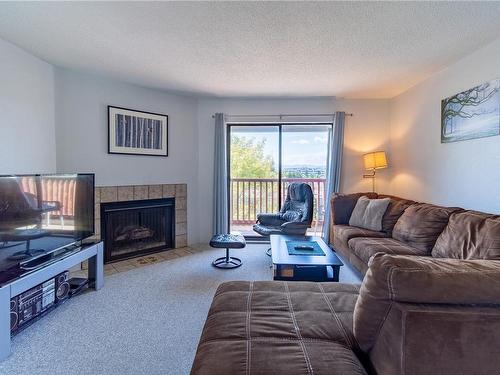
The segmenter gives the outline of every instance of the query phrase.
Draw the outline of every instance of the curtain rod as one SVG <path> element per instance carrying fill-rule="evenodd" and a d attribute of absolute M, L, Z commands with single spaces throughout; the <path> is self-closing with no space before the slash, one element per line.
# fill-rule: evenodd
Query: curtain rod
<path fill-rule="evenodd" d="M 245 115 L 238 114 L 236 115 L 228 114 L 225 116 L 232 117 L 284 117 L 312 117 L 317 116 L 332 117 L 336 114 L 333 113 L 331 114 L 277 114 L 261 115 L 263 114 L 249 115 L 251 114 Z M 345 116 L 353 116 L 353 113 L 345 113 Z M 212 118 L 215 118 L 215 115 L 212 115 Z"/>

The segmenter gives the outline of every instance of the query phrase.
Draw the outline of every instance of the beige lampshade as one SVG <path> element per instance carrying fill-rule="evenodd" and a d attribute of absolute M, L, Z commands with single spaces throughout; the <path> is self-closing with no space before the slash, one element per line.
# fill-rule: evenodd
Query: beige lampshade
<path fill-rule="evenodd" d="M 388 166 L 386 155 L 384 151 L 378 151 L 369 153 L 363 155 L 364 166 L 366 170 L 380 169 L 387 168 Z"/>

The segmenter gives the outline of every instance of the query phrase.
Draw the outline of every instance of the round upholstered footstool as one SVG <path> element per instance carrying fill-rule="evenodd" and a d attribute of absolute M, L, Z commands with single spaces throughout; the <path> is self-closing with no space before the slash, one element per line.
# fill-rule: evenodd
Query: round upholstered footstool
<path fill-rule="evenodd" d="M 233 233 L 229 234 L 218 234 L 213 236 L 210 242 L 210 246 L 214 248 L 226 248 L 226 253 L 225 257 L 218 258 L 211 263 L 215 267 L 225 269 L 230 269 L 239 267 L 242 263 L 241 259 L 234 257 L 229 256 L 229 249 L 238 249 L 246 247 L 246 242 L 244 238 L 241 234 L 237 233 Z"/>

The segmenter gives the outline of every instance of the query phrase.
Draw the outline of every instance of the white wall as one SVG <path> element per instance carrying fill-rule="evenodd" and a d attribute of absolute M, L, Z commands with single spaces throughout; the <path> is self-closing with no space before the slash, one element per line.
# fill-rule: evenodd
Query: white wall
<path fill-rule="evenodd" d="M 57 162 L 57 172 L 95 172 L 97 186 L 172 183 L 188 183 L 188 243 L 198 242 L 197 229 L 198 167 L 197 100 L 190 97 L 170 94 L 162 91 L 145 88 L 108 79 L 102 77 L 79 73 L 56 67 L 55 74 Z M 169 118 L 169 157 L 164 157 L 108 154 L 107 121 L 107 105 L 112 105 L 141 110 L 167 114 Z"/>
<path fill-rule="evenodd" d="M 295 99 L 199 99 L 136 86 L 101 77 L 53 67 L 7 43 L 0 41 L 1 58 L 0 63 L 0 105 L 3 117 L 9 121 L 2 121 L 0 143 L 2 154 L 0 161 L 0 173 L 59 172 L 95 172 L 97 186 L 167 183 L 188 183 L 188 243 L 209 240 L 212 228 L 213 161 L 214 125 L 212 116 L 216 111 L 232 114 L 327 113 L 341 110 L 354 113 L 353 117 L 346 117 L 345 145 L 342 192 L 367 191 L 371 189 L 371 182 L 362 178 L 361 153 L 383 148 L 390 154 L 388 143 L 389 125 L 388 100 L 349 100 L 329 98 Z M 107 153 L 107 104 L 169 114 L 169 158 L 144 156 L 111 155 Z M 377 192 L 387 192 L 389 170 L 379 173 Z"/>
<path fill-rule="evenodd" d="M 389 100 L 349 99 L 338 99 L 335 106 L 336 110 L 354 114 L 352 117 L 346 117 L 344 141 L 343 168 L 341 190 L 345 193 L 372 191 L 372 180 L 363 178 L 363 173 L 367 173 L 364 169 L 362 158 L 362 154 L 377 150 L 386 151 L 389 165 L 389 169 L 378 170 L 376 175 L 375 184 L 375 191 L 379 193 L 389 193 L 390 185 L 390 178 L 392 171 L 391 149 L 389 139 L 390 118 L 389 117 Z"/>
<path fill-rule="evenodd" d="M 0 174 L 43 173 L 56 172 L 56 150 L 55 141 L 53 67 L 13 45 L 0 39 Z"/>
<path fill-rule="evenodd" d="M 331 113 L 337 110 L 354 113 L 354 117 L 346 117 L 345 146 L 342 181 L 342 192 L 371 191 L 371 181 L 362 178 L 363 171 L 361 157 L 362 153 L 378 149 L 388 150 L 389 120 L 389 105 L 387 100 L 349 100 L 330 98 L 314 98 L 312 99 L 200 99 L 198 108 L 199 162 L 199 170 L 198 174 L 199 184 L 198 194 L 200 223 L 199 224 L 200 238 L 203 242 L 209 239 L 212 231 L 213 197 L 213 182 L 214 122 L 212 115 L 217 112 L 222 112 L 228 114 L 258 114 Z M 385 193 L 388 186 L 388 171 L 382 171 L 378 180 L 377 191 Z"/>
<path fill-rule="evenodd" d="M 440 107 L 441 99 L 495 78 L 500 78 L 500 39 L 488 46 L 477 51 L 404 93 L 391 101 L 391 141 L 393 169 L 391 187 L 392 193 L 400 196 L 443 205 L 457 206 L 494 213 L 500 213 L 500 201 L 497 196 L 500 189 L 500 136 L 444 144 L 440 144 Z"/>

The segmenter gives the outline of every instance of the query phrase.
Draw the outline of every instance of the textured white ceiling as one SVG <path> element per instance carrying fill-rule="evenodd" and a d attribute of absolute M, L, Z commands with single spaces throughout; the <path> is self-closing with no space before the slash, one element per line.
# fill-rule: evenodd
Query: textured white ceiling
<path fill-rule="evenodd" d="M 465 55 L 499 37 L 500 33 L 500 2 L 202 2 L 111 2 L 81 3 L 0 3 L 0 37 L 12 42 L 53 64 L 107 75 L 141 85 L 201 95 L 222 96 L 336 96 L 374 98 L 393 97 Z"/>

